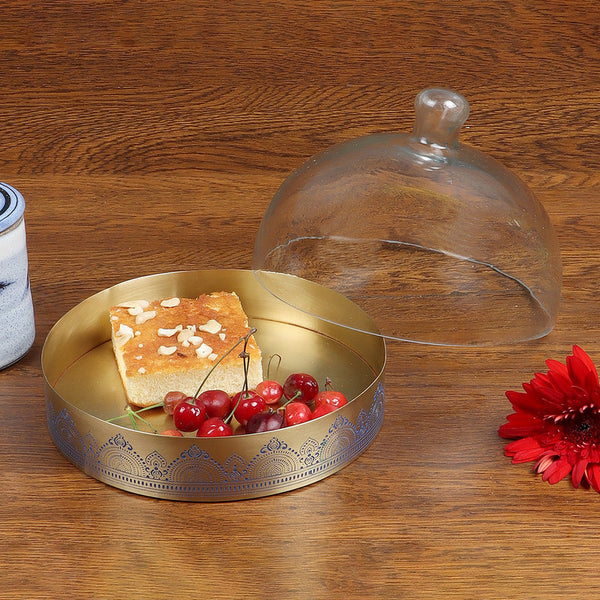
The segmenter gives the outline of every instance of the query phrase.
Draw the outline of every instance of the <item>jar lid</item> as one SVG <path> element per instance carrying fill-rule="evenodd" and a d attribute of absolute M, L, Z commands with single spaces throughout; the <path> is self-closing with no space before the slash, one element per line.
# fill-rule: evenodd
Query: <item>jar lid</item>
<path fill-rule="evenodd" d="M 25 204 L 23 196 L 15 189 L 6 183 L 0 182 L 0 233 L 8 229 L 18 222 L 24 214 Z"/>
<path fill-rule="evenodd" d="M 275 296 L 302 311 L 351 329 L 361 329 L 331 307 L 315 304 L 310 296 L 298 293 L 293 278 L 307 279 L 339 293 L 361 306 L 378 325 L 378 331 L 369 332 L 390 339 L 430 344 L 480 346 L 535 339 L 546 335 L 555 326 L 561 289 L 562 271 L 558 242 L 546 211 L 521 180 L 494 159 L 458 141 L 459 131 L 469 115 L 468 101 L 458 93 L 442 89 L 426 89 L 416 97 L 413 133 L 386 133 L 367 136 L 341 143 L 311 158 L 284 181 L 271 202 L 260 225 L 254 249 L 253 269 L 258 280 Z M 288 274 L 291 278 L 272 277 L 273 273 Z"/>

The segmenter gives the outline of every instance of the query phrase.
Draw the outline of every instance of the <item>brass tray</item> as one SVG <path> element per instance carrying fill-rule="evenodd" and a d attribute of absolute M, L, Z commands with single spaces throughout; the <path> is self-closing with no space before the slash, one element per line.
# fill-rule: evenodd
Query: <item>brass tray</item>
<path fill-rule="evenodd" d="M 215 270 L 165 273 L 127 281 L 97 293 L 73 308 L 53 326 L 41 351 L 49 433 L 60 452 L 83 472 L 107 484 L 138 494 L 172 500 L 201 501 L 238 500 L 274 494 L 305 486 L 331 475 L 359 456 L 374 439 L 382 424 L 384 412 L 383 374 L 385 363 L 385 344 L 382 338 L 328 323 L 291 307 L 272 296 L 258 282 L 251 270 Z M 122 414 L 127 402 L 112 353 L 108 312 L 111 305 L 133 299 L 153 299 L 170 296 L 193 297 L 203 293 L 223 290 L 237 292 L 252 325 L 257 328 L 256 338 L 262 349 L 265 362 L 274 353 L 283 357 L 276 378 L 281 381 L 294 370 L 312 373 L 321 385 L 328 376 L 351 401 L 340 410 L 307 423 L 270 432 L 221 438 L 171 437 L 133 429 L 127 418 L 114 423 L 106 420 Z M 377 331 L 371 319 L 351 301 L 328 289 L 292 276 L 280 275 L 318 306 L 346 312 L 360 330 Z M 160 408 L 144 415 L 160 431 L 169 427 L 168 418 Z"/>

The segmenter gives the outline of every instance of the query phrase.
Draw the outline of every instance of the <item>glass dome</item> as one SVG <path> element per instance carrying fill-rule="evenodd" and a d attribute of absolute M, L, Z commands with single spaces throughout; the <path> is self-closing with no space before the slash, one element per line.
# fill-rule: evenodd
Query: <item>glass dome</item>
<path fill-rule="evenodd" d="M 547 213 L 523 182 L 494 159 L 458 141 L 459 131 L 469 115 L 469 104 L 461 95 L 445 89 L 426 89 L 417 96 L 415 122 L 412 134 L 390 133 L 371 135 L 341 143 L 311 158 L 285 180 L 271 202 L 257 234 L 252 267 L 258 280 L 275 296 L 298 309 L 346 327 L 359 328 L 331 307 L 315 304 L 310 295 L 295 293 L 294 277 L 307 279 L 345 296 L 363 308 L 380 328 L 370 333 L 391 339 L 431 344 L 478 346 L 529 340 L 547 335 L 555 325 L 561 289 L 561 264 L 558 243 Z M 291 278 L 272 277 L 272 273 L 288 274 Z"/>

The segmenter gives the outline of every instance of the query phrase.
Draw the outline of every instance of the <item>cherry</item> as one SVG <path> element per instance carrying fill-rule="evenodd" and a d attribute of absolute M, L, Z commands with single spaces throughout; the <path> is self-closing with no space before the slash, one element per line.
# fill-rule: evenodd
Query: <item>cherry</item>
<path fill-rule="evenodd" d="M 273 380 L 264 380 L 257 385 L 255 389 L 256 393 L 262 397 L 268 405 L 275 404 L 282 398 L 283 390 L 281 384 Z"/>
<path fill-rule="evenodd" d="M 233 435 L 233 431 L 230 425 L 226 423 L 221 418 L 215 417 L 208 417 L 200 426 L 196 435 L 198 437 L 224 437 Z"/>
<path fill-rule="evenodd" d="M 317 407 L 316 407 L 312 414 L 312 419 L 316 419 L 320 417 L 335 411 L 338 408 L 329 404 L 324 403 Z"/>
<path fill-rule="evenodd" d="M 161 431 L 161 435 L 171 436 L 178 437 L 183 437 L 183 435 L 180 431 L 173 429 L 168 429 L 162 432 Z"/>
<path fill-rule="evenodd" d="M 165 396 L 163 404 L 163 409 L 166 414 L 172 415 L 175 407 L 180 402 L 189 398 L 185 393 L 177 391 L 169 391 Z"/>
<path fill-rule="evenodd" d="M 320 392 L 315 396 L 315 407 L 318 407 L 324 404 L 330 405 L 336 408 L 340 408 L 348 403 L 347 399 L 343 393 L 336 391 L 328 390 Z"/>
<path fill-rule="evenodd" d="M 196 403 L 205 405 L 207 417 L 217 417 L 223 419 L 231 412 L 231 398 L 227 393 L 221 390 L 209 390 L 202 392 L 196 399 Z"/>
<path fill-rule="evenodd" d="M 303 402 L 307 404 L 312 401 L 319 391 L 318 383 L 311 375 L 304 373 L 294 373 L 287 378 L 283 386 L 283 390 L 284 394 L 287 399 L 292 399 Z"/>
<path fill-rule="evenodd" d="M 293 401 L 286 405 L 285 410 L 285 422 L 286 426 L 291 426 L 309 421 L 312 417 L 311 411 L 305 403 Z"/>
<path fill-rule="evenodd" d="M 282 414 L 278 412 L 269 410 L 265 410 L 255 413 L 248 421 L 245 428 L 247 433 L 258 433 L 266 431 L 271 431 L 279 429 L 283 426 L 284 418 Z"/>
<path fill-rule="evenodd" d="M 190 401 L 186 400 L 176 405 L 173 414 L 173 420 L 176 428 L 181 431 L 189 432 L 198 430 L 200 426 L 204 421 L 206 417 L 206 407 L 202 404 L 194 404 Z"/>
<path fill-rule="evenodd" d="M 240 424 L 245 426 L 253 415 L 266 409 L 266 403 L 264 399 L 255 392 L 251 391 L 244 392 L 240 392 L 233 397 L 231 405 L 235 407 L 234 411 L 234 415 L 236 419 Z"/>

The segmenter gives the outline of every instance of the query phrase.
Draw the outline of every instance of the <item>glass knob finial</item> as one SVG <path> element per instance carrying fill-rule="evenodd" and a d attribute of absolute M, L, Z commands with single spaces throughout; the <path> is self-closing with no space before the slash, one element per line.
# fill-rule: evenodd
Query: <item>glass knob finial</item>
<path fill-rule="evenodd" d="M 421 143 L 440 148 L 453 148 L 457 147 L 459 131 L 469 116 L 469 105 L 467 100 L 459 94 L 446 89 L 432 88 L 421 91 L 415 99 L 415 122 L 413 132 L 413 136 Z"/>

